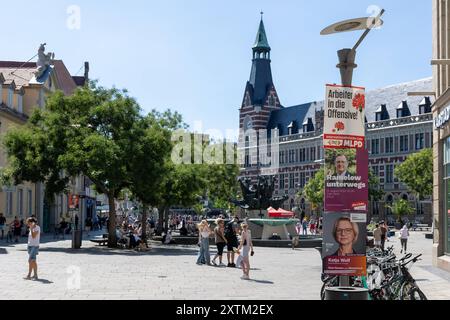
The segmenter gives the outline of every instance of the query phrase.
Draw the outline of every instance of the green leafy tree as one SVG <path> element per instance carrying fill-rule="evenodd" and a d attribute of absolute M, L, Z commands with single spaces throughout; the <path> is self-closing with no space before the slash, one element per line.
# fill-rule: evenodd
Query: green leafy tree
<path fill-rule="evenodd" d="M 379 177 L 374 174 L 372 170 L 370 170 L 369 173 L 369 198 L 372 202 L 374 206 L 376 206 L 378 212 L 378 204 L 379 202 L 383 197 L 385 193 L 380 187 L 380 184 Z"/>
<path fill-rule="evenodd" d="M 88 87 L 80 88 L 71 96 L 65 97 L 61 91 L 48 96 L 45 109 L 35 109 L 27 126 L 7 134 L 5 143 L 10 160 L 11 169 L 9 171 L 16 182 L 23 180 L 34 182 L 39 181 L 45 182 L 49 193 L 67 187 L 68 177 L 84 174 L 93 182 L 97 191 L 107 195 L 110 209 L 108 246 L 116 247 L 116 216 L 114 199 L 118 197 L 122 189 L 130 186 L 130 171 L 135 149 L 135 141 L 139 141 L 141 132 L 138 124 L 141 119 L 139 106 L 135 100 L 127 95 L 125 90 L 102 88 L 93 83 Z M 24 149 L 17 149 L 20 143 Z"/>
<path fill-rule="evenodd" d="M 400 165 L 395 170 L 395 176 L 408 187 L 408 190 L 416 195 L 416 201 L 422 201 L 426 197 L 432 195 L 433 187 L 433 156 L 432 149 L 425 149 L 420 152 L 411 155 Z"/>
<path fill-rule="evenodd" d="M 169 121 L 165 118 L 171 116 L 169 111 L 157 117 L 153 114 L 150 114 L 140 122 L 139 127 L 140 134 L 138 140 L 135 140 L 132 160 L 130 177 L 131 181 L 130 189 L 136 199 L 142 203 L 142 210 L 141 214 L 142 220 L 142 241 L 146 244 L 146 225 L 148 209 L 153 206 L 157 206 L 159 200 L 158 193 L 158 189 L 164 178 L 167 173 L 165 164 L 168 160 L 172 149 L 170 130 L 165 125 L 163 121 Z"/>
<path fill-rule="evenodd" d="M 313 178 L 309 180 L 304 189 L 303 192 L 304 195 L 311 205 L 313 210 L 317 210 L 318 214 L 320 211 L 320 207 L 322 206 L 324 199 L 324 189 L 325 183 L 324 168 L 321 168 L 314 176 Z"/>
<path fill-rule="evenodd" d="M 403 199 L 398 199 L 400 200 L 396 200 L 393 204 L 393 206 L 388 206 L 392 211 L 397 218 L 400 223 L 402 220 L 402 216 L 413 214 L 414 210 L 410 205 L 409 202 Z"/>

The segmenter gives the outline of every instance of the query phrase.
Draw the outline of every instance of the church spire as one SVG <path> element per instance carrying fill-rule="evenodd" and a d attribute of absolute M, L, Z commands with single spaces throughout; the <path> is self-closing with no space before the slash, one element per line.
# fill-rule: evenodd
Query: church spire
<path fill-rule="evenodd" d="M 269 53 L 271 49 L 268 42 L 263 20 L 263 12 L 261 12 L 261 19 L 258 31 L 253 49 L 254 53 Z M 264 55 L 265 59 L 270 57 L 268 55 Z"/>

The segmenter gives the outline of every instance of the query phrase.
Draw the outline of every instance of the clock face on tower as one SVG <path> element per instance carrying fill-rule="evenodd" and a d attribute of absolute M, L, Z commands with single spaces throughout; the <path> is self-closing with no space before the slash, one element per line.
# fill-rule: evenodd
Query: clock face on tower
<path fill-rule="evenodd" d="M 244 130 L 249 130 L 253 128 L 253 125 L 250 117 L 248 116 L 247 116 L 244 121 Z"/>

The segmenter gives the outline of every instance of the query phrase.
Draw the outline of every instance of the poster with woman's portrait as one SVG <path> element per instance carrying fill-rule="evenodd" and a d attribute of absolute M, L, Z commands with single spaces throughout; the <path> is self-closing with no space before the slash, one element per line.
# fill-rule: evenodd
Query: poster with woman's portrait
<path fill-rule="evenodd" d="M 324 217 L 322 254 L 323 264 L 323 272 L 328 275 L 351 276 L 361 276 L 366 275 L 366 214 L 342 213 L 326 213 Z"/>
<path fill-rule="evenodd" d="M 368 208 L 368 154 L 367 150 L 361 149 L 325 149 L 325 156 L 325 211 L 334 212 L 367 212 Z"/>

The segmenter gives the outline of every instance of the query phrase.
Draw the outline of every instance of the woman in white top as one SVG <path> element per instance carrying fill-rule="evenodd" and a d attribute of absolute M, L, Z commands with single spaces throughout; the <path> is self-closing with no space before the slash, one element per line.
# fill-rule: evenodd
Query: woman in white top
<path fill-rule="evenodd" d="M 253 246 L 251 238 L 251 234 L 249 230 L 248 229 L 248 224 L 244 223 L 241 224 L 242 230 L 240 244 L 238 248 L 238 252 L 242 250 L 241 254 L 242 256 L 242 265 L 243 275 L 240 279 L 248 280 L 250 279 L 249 275 L 250 267 L 249 256 L 254 254 L 253 250 Z"/>
<path fill-rule="evenodd" d="M 409 235 L 409 231 L 407 225 L 404 225 L 402 229 L 400 231 L 400 236 L 401 244 L 402 250 L 401 248 L 401 253 L 403 253 L 403 249 L 406 254 L 407 248 L 407 242 Z"/>
<path fill-rule="evenodd" d="M 210 261 L 209 242 L 209 238 L 211 234 L 211 230 L 210 229 L 207 221 L 206 220 L 202 220 L 197 226 L 198 226 L 199 232 L 199 237 L 198 244 L 200 248 L 199 255 L 198 254 L 197 264 L 199 265 L 204 264 L 211 265 Z"/>

